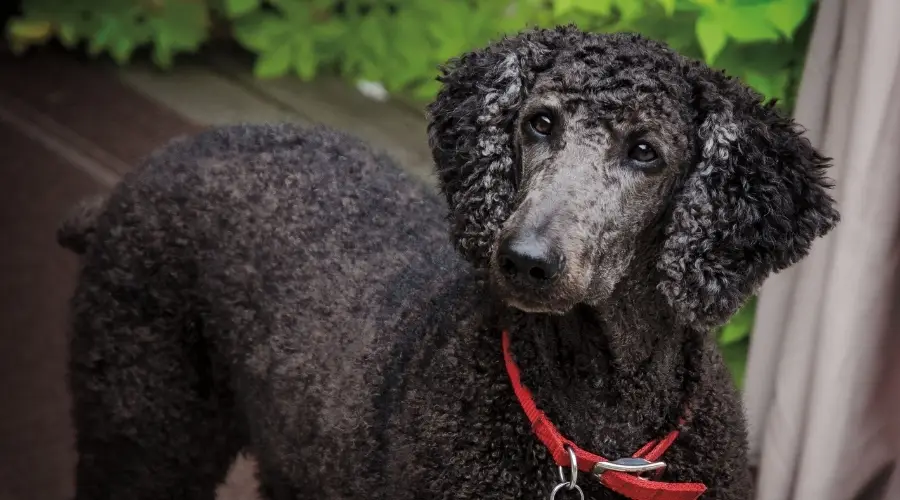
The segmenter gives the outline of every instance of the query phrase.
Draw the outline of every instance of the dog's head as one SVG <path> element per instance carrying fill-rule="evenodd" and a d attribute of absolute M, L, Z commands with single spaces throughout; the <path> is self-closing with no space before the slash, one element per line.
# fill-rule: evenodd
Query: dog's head
<path fill-rule="evenodd" d="M 442 89 L 430 109 L 429 138 L 442 190 L 450 206 L 451 235 L 459 251 L 475 266 L 489 270 L 495 290 L 510 304 L 525 311 L 563 313 L 580 304 L 597 305 L 608 299 L 618 284 L 641 267 L 646 285 L 660 291 L 683 324 L 706 328 L 725 321 L 769 274 L 791 265 L 806 254 L 813 240 L 829 231 L 839 219 L 823 173 L 828 161 L 817 153 L 795 127 L 751 89 L 657 43 L 632 34 L 586 34 L 572 27 L 529 31 L 464 55 L 446 66 L 441 77 Z M 635 263 L 654 261 L 652 274 Z"/>

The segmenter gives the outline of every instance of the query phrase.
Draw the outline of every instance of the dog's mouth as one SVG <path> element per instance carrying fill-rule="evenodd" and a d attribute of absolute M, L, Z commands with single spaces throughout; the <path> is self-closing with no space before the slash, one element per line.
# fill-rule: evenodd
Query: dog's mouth
<path fill-rule="evenodd" d="M 564 315 L 574 307 L 574 304 L 571 306 L 556 305 L 556 306 L 545 303 L 540 303 L 534 302 L 530 303 L 524 302 L 512 297 L 505 299 L 506 304 L 525 313 L 538 314 Z"/>
<path fill-rule="evenodd" d="M 567 235 L 552 231 L 549 224 L 529 224 L 525 225 L 513 224 L 499 234 L 492 248 L 489 272 L 493 295 L 512 307 L 528 313 L 565 314 L 586 298 L 589 284 L 590 269 L 583 261 L 583 253 L 566 245 Z"/>
<path fill-rule="evenodd" d="M 494 296 L 511 307 L 527 313 L 544 314 L 553 314 L 562 315 L 572 310 L 580 301 L 564 291 L 568 288 L 558 284 L 542 287 L 533 287 L 511 280 L 500 271 L 491 270 L 491 283 Z"/>

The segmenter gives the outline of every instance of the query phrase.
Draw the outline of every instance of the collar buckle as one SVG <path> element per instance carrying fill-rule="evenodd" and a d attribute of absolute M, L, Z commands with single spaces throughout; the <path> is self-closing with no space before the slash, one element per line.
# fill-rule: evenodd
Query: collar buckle
<path fill-rule="evenodd" d="M 667 464 L 663 462 L 652 462 L 643 458 L 635 457 L 631 458 L 622 458 L 611 461 L 602 461 L 595 464 L 592 470 L 593 475 L 600 477 L 606 472 L 611 471 L 636 475 L 640 477 L 644 474 L 653 472 L 656 477 L 661 475 Z"/>

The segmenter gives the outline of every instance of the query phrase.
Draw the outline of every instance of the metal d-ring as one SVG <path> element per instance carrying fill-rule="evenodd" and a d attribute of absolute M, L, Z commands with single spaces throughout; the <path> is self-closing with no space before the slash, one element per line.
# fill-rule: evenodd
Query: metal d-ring
<path fill-rule="evenodd" d="M 549 500 L 555 500 L 556 495 L 565 487 L 568 491 L 575 490 L 578 494 L 581 500 L 585 500 L 585 496 L 582 490 L 579 486 L 575 485 L 573 488 L 569 488 L 569 483 L 563 482 L 553 488 L 549 496 Z"/>
<path fill-rule="evenodd" d="M 569 490 L 577 488 L 578 468 L 577 461 L 577 457 L 572 447 L 567 445 L 565 447 L 568 454 L 570 462 L 569 469 L 570 467 L 570 478 L 567 482 L 565 475 L 564 469 L 562 466 L 558 466 L 558 470 L 561 483 L 562 484 L 567 486 Z"/>
<path fill-rule="evenodd" d="M 565 471 L 563 466 L 558 466 L 559 477 L 561 482 L 554 487 L 550 493 L 549 500 L 555 500 L 556 495 L 564 488 L 569 491 L 573 490 L 577 492 L 581 500 L 585 499 L 582 489 L 577 485 L 578 469 L 577 457 L 572 446 L 565 446 L 570 462 L 570 477 L 567 481 Z"/>

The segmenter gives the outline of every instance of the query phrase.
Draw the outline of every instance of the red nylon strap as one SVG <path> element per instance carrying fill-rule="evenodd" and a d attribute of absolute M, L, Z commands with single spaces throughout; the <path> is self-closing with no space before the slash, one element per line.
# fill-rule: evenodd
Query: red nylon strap
<path fill-rule="evenodd" d="M 599 462 L 609 461 L 604 457 L 587 452 L 562 435 L 542 411 L 538 409 L 530 391 L 522 384 L 520 372 L 512 357 L 510 346 L 510 336 L 508 331 L 502 331 L 502 348 L 507 371 L 515 393 L 537 437 L 547 448 L 556 463 L 562 467 L 568 467 L 570 463 L 566 447 L 571 448 L 576 457 L 578 469 L 583 472 L 592 473 L 594 466 Z M 649 480 L 633 474 L 615 471 L 605 471 L 600 478 L 601 483 L 611 490 L 633 500 L 696 500 L 705 492 L 706 486 L 700 483 L 671 483 Z M 663 438 L 651 441 L 645 445 L 632 456 L 635 458 L 643 458 L 649 461 L 657 461 L 678 437 L 678 430 L 674 430 Z"/>

